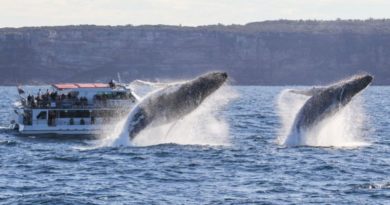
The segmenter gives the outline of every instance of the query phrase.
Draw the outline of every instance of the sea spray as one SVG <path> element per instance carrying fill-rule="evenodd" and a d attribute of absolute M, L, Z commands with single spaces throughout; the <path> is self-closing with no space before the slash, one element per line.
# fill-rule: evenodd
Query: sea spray
<path fill-rule="evenodd" d="M 277 139 L 278 144 L 284 144 L 288 137 L 288 135 L 294 134 L 295 133 L 291 133 L 291 128 L 294 122 L 295 118 L 295 117 L 298 113 L 300 109 L 309 97 L 304 95 L 295 94 L 291 92 L 290 91 L 289 89 L 285 89 L 278 95 L 276 103 L 277 108 L 277 112 L 281 121 L 282 126 L 279 130 L 279 136 Z"/>
<path fill-rule="evenodd" d="M 302 95 L 292 93 L 285 89 L 278 97 L 277 102 L 278 113 L 282 122 L 282 126 L 279 131 L 278 143 L 283 145 L 292 146 L 322 146 L 345 147 L 367 146 L 369 143 L 364 140 L 367 130 L 364 126 L 367 126 L 367 121 L 362 104 L 364 99 L 359 96 L 355 98 L 346 106 L 334 115 L 323 120 L 309 130 L 299 133 L 293 128 L 293 123 L 298 112 L 309 97 Z"/>
<path fill-rule="evenodd" d="M 224 86 L 206 99 L 201 106 L 191 113 L 183 118 L 175 122 L 162 126 L 146 129 L 142 132 L 133 141 L 134 145 L 140 146 L 144 146 L 167 143 L 184 144 L 209 145 L 229 145 L 229 125 L 220 114 L 222 108 L 228 104 L 230 100 L 234 99 L 236 95 L 232 88 L 228 86 Z"/>
<path fill-rule="evenodd" d="M 128 119 L 122 119 L 117 125 L 113 133 L 101 140 L 101 144 L 105 146 L 126 146 L 130 145 L 139 146 L 146 146 L 169 143 L 182 144 L 209 145 L 229 145 L 229 125 L 221 115 L 221 111 L 229 102 L 237 97 L 237 95 L 233 88 L 227 85 L 223 86 L 210 96 L 195 110 L 181 119 L 171 123 L 160 126 L 153 127 L 149 126 L 138 134 L 131 142 L 129 138 L 128 128 L 129 124 L 129 118 L 131 118 L 131 113 L 129 114 Z"/>

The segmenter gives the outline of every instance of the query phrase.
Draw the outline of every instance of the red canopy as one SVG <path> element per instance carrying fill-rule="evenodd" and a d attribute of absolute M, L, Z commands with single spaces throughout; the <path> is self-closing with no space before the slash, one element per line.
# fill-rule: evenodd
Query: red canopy
<path fill-rule="evenodd" d="M 109 84 L 103 83 L 94 83 L 93 85 L 97 88 L 106 88 L 110 87 Z"/>
<path fill-rule="evenodd" d="M 64 89 L 68 89 L 79 88 L 74 84 L 67 83 L 65 84 L 54 84 L 53 86 L 58 89 L 60 90 Z"/>

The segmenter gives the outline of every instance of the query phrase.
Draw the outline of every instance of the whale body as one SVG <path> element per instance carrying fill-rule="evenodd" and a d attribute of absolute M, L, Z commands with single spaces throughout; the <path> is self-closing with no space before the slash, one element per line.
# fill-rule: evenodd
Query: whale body
<path fill-rule="evenodd" d="M 293 93 L 306 95 L 311 96 L 304 104 L 299 111 L 295 118 L 293 125 L 291 129 L 290 135 L 297 135 L 301 137 L 303 133 L 313 127 L 326 118 L 333 116 L 350 102 L 354 96 L 364 89 L 370 84 L 373 79 L 372 75 L 355 75 L 348 79 L 339 82 L 332 85 L 318 88 L 313 88 L 306 91 L 292 91 Z M 300 139 L 289 136 L 284 144 L 294 145 L 301 144 Z"/>
<path fill-rule="evenodd" d="M 147 96 L 137 105 L 133 109 L 130 113 L 126 122 L 130 139 L 134 139 L 142 130 L 149 126 L 153 127 L 170 123 L 179 120 L 193 111 L 210 95 L 218 89 L 226 80 L 228 76 L 226 72 L 212 72 L 200 76 L 192 80 L 182 83 L 173 84 L 152 93 Z"/>

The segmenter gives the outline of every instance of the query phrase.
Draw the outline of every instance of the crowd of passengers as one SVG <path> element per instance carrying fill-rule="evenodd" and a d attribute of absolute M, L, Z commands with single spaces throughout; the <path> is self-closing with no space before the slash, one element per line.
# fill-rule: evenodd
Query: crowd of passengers
<path fill-rule="evenodd" d="M 78 93 L 74 93 L 70 92 L 67 94 L 63 94 L 59 95 L 56 91 L 51 93 L 48 88 L 45 94 L 41 94 L 41 90 L 40 88 L 36 96 L 32 95 L 28 95 L 26 103 L 28 107 L 37 108 L 42 108 L 55 107 L 60 108 L 65 106 L 76 107 L 81 107 L 88 106 L 88 99 L 85 97 L 78 97 Z M 135 98 L 131 94 L 121 93 L 117 93 L 113 94 L 98 94 L 94 96 L 94 103 L 98 105 L 107 106 L 107 100 L 114 99 L 130 99 L 135 103 Z"/>
<path fill-rule="evenodd" d="M 41 94 L 41 90 L 39 90 L 36 96 L 32 95 L 29 95 L 28 94 L 26 104 L 27 102 L 27 106 L 35 108 L 60 107 L 65 103 L 72 105 L 80 106 L 84 106 L 88 105 L 88 99 L 84 97 L 78 97 L 73 93 L 64 94 L 58 95 L 57 91 L 53 92 L 50 92 L 48 88 L 46 92 L 47 93 Z"/>

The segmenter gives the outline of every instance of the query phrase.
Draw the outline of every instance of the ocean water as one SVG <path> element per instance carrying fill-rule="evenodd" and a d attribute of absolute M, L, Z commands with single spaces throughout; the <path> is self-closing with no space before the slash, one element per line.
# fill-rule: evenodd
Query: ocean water
<path fill-rule="evenodd" d="M 307 138 L 310 142 L 303 146 L 286 146 L 282 143 L 287 137 L 294 115 L 305 100 L 300 96 L 286 96 L 284 90 L 288 87 L 273 87 L 249 86 L 224 88 L 220 91 L 189 117 L 168 128 L 158 128 L 158 130 L 148 130 L 134 142 L 114 143 L 119 137 L 117 133 L 98 140 L 28 137 L 18 136 L 10 133 L 7 129 L 12 111 L 12 104 L 16 99 L 16 89 L 11 87 L 0 87 L 0 127 L 0 204 L 309 204 L 314 203 L 341 204 L 390 204 L 390 198 L 390 91 L 390 87 L 370 86 L 337 116 L 331 118 Z"/>

